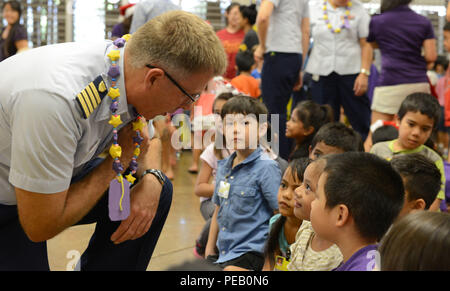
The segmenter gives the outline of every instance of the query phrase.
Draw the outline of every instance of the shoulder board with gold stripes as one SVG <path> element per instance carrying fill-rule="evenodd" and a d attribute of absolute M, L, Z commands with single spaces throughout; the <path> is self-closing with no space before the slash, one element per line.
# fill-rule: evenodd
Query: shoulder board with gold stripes
<path fill-rule="evenodd" d="M 81 109 L 84 118 L 87 119 L 98 106 L 102 100 L 107 94 L 107 88 L 102 77 L 98 76 L 95 80 L 89 83 L 81 92 L 77 94 L 76 100 Z"/>

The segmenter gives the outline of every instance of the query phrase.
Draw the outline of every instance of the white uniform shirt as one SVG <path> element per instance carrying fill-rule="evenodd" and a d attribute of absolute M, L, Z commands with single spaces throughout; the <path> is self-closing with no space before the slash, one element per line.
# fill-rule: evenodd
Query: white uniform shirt
<path fill-rule="evenodd" d="M 111 64 L 107 54 L 113 47 L 110 40 L 97 43 L 67 43 L 40 47 L 12 57 L 0 63 L 0 71 L 4 72 L 0 82 L 0 190 L 0 204 L 16 205 L 14 187 L 37 193 L 54 193 L 63 191 L 69 188 L 72 177 L 81 171 L 83 165 L 108 148 L 112 141 L 112 127 L 108 122 L 111 115 L 109 107 L 112 100 L 106 95 L 88 117 L 84 118 L 83 111 L 75 99 L 94 79 L 103 80 L 107 88 L 111 85 L 111 79 L 106 75 Z M 123 76 L 120 76 L 117 82 L 120 92 L 117 114 L 121 115 L 122 123 L 119 129 L 136 117 L 135 109 L 127 103 Z M 122 74 L 123 62 L 123 48 L 118 64 Z"/>
<path fill-rule="evenodd" d="M 357 0 L 352 0 L 352 5 L 349 18 L 350 29 L 346 28 L 339 33 L 332 33 L 325 23 L 323 5 L 324 2 L 320 0 L 310 1 L 310 9 L 311 35 L 313 39 L 313 46 L 309 60 L 306 68 L 306 72 L 316 75 L 326 76 L 334 72 L 343 75 L 356 74 L 360 72 L 361 68 L 361 49 L 359 41 L 362 38 L 367 38 L 369 31 L 370 16 L 366 11 L 363 5 Z M 328 16 L 333 28 L 341 27 L 344 21 L 346 7 L 337 7 L 335 10 L 330 3 L 327 3 Z"/>
<path fill-rule="evenodd" d="M 303 18 L 309 18 L 309 11 L 308 0 L 269 0 L 275 6 L 269 20 L 269 25 L 266 42 L 267 52 L 299 53 L 302 53 L 302 40 L 301 23 Z"/>

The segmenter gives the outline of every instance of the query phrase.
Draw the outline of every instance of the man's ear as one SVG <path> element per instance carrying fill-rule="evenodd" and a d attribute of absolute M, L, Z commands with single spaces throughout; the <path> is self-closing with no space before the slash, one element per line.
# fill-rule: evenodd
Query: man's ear
<path fill-rule="evenodd" d="M 160 78 L 164 76 L 164 72 L 162 69 L 158 68 L 150 68 L 146 73 L 144 78 L 144 82 L 146 87 L 149 88 L 154 85 L 155 81 Z"/>

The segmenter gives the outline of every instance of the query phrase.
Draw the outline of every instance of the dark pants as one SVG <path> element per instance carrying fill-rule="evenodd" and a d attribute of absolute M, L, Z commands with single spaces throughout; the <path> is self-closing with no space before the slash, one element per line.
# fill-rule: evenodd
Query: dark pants
<path fill-rule="evenodd" d="M 245 253 L 237 258 L 221 263 L 217 263 L 222 269 L 228 266 L 235 266 L 243 268 L 248 270 L 261 271 L 264 266 L 265 259 L 263 253 L 253 252 L 254 251 Z M 206 260 L 212 263 L 215 263 L 219 257 L 218 255 L 211 255 L 206 258 Z"/>
<path fill-rule="evenodd" d="M 367 95 L 359 96 L 355 96 L 353 89 L 355 81 L 358 75 L 340 75 L 334 72 L 327 76 L 320 76 L 319 80 L 313 82 L 311 90 L 314 101 L 320 104 L 329 104 L 333 109 L 334 117 L 336 121 L 339 121 L 340 115 L 340 107 L 342 106 L 347 117 L 353 129 L 359 133 L 364 141 L 367 137 L 370 125 L 371 111 L 370 106 L 370 102 Z"/>
<path fill-rule="evenodd" d="M 279 154 L 283 159 L 287 160 L 291 150 L 292 141 L 285 136 L 287 117 L 287 105 L 291 97 L 295 83 L 297 82 L 302 63 L 302 54 L 271 52 L 264 55 L 264 63 L 261 74 L 261 84 L 263 101 L 267 107 L 270 114 L 278 114 L 279 118 L 278 139 L 279 137 Z M 271 129 L 275 131 L 278 129 Z"/>
<path fill-rule="evenodd" d="M 110 238 L 121 223 L 108 220 L 108 197 L 107 193 L 103 196 L 94 208 L 76 225 L 96 223 L 95 231 L 91 238 L 88 246 L 81 258 L 81 270 L 146 270 L 159 237 L 168 214 L 172 199 L 173 191 L 171 181 L 167 178 L 161 192 L 158 208 L 149 231 L 139 239 L 127 241 L 117 245 L 111 242 Z M 49 270 L 46 242 L 34 243 L 28 239 L 20 224 L 16 206 L 8 206 L 0 204 L 0 270 Z"/>

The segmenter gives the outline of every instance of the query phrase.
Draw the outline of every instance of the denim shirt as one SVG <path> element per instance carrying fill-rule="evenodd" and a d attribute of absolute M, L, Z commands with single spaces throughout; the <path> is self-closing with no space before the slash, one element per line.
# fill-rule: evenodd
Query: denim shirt
<path fill-rule="evenodd" d="M 229 261 L 251 251 L 263 253 L 269 229 L 269 222 L 274 210 L 278 208 L 277 195 L 281 179 L 281 172 L 277 163 L 266 155 L 260 147 L 253 152 L 244 161 L 232 168 L 233 161 L 236 156 L 236 152 L 227 158 L 219 161 L 216 177 L 216 185 L 213 197 L 213 202 L 220 207 L 217 218 L 219 229 L 217 244 L 219 255 L 218 263 Z M 219 197 L 218 192 L 222 180 L 230 184 L 228 198 Z"/>

